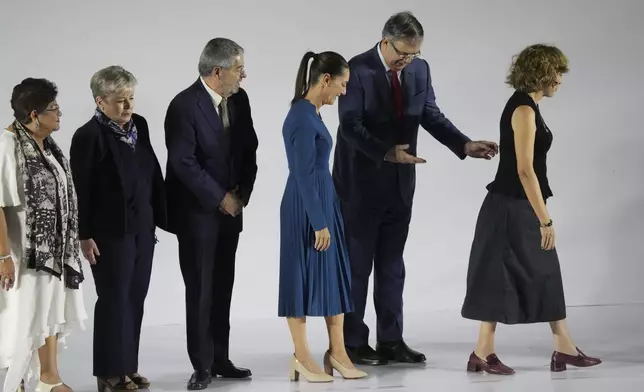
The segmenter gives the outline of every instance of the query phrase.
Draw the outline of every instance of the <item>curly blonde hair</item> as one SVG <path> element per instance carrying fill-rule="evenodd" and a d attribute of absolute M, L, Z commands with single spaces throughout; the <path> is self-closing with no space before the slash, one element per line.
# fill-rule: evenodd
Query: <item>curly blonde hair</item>
<path fill-rule="evenodd" d="M 561 50 L 554 46 L 542 44 L 536 44 L 526 48 L 513 58 L 513 62 L 506 80 L 506 83 L 519 91 L 529 93 L 541 91 L 556 84 L 558 76 L 569 71 L 568 64 L 568 60 Z"/>

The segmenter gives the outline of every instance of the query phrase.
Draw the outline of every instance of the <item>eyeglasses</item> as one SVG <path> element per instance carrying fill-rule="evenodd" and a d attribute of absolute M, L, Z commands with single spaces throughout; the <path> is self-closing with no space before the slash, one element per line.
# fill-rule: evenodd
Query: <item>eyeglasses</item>
<path fill-rule="evenodd" d="M 60 107 L 56 106 L 56 107 L 45 109 L 44 112 L 46 112 L 55 113 L 58 117 L 62 116 L 62 111 L 61 113 Z"/>
<path fill-rule="evenodd" d="M 394 50 L 398 56 L 404 59 L 407 59 L 412 60 L 420 56 L 421 52 L 411 53 L 404 52 L 397 49 L 393 43 L 394 42 L 389 42 Z"/>

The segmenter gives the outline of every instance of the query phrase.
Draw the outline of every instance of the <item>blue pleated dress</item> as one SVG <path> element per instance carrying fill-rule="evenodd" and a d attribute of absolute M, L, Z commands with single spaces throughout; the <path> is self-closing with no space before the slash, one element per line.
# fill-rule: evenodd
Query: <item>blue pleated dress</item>
<path fill-rule="evenodd" d="M 280 263 L 278 317 L 331 316 L 351 312 L 352 306 L 350 291 L 350 267 L 341 211 L 329 167 L 329 160 L 333 142 L 332 137 L 313 105 L 307 100 L 303 99 L 293 104 L 283 124 L 283 135 L 289 168 L 289 173 L 280 208 Z M 330 230 L 331 244 L 327 251 L 315 251 L 315 231 L 326 227 Z"/>

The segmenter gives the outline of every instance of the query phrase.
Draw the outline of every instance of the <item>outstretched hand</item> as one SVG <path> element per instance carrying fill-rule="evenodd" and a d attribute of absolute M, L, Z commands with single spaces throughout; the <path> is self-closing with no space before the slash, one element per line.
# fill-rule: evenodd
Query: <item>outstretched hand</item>
<path fill-rule="evenodd" d="M 465 146 L 465 154 L 470 157 L 477 158 L 482 158 L 488 160 L 492 159 L 498 152 L 498 144 L 494 142 L 486 141 L 468 141 Z"/>
<path fill-rule="evenodd" d="M 390 162 L 408 164 L 419 164 L 426 163 L 425 159 L 409 154 L 406 150 L 410 147 L 408 144 L 403 145 L 397 145 L 390 150 L 385 156 L 385 160 Z"/>

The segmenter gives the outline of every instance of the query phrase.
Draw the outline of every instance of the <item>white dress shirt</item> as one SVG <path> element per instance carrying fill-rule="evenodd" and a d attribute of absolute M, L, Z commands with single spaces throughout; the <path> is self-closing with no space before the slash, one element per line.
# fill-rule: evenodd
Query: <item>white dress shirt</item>
<path fill-rule="evenodd" d="M 382 44 L 378 43 L 377 48 L 377 52 L 382 63 L 386 71 L 386 74 L 389 81 L 391 83 L 390 73 L 391 69 L 387 64 L 381 51 L 380 45 Z M 401 80 L 401 71 L 397 71 L 398 79 L 400 82 Z"/>
<path fill-rule="evenodd" d="M 200 79 L 203 85 L 208 93 L 211 97 L 216 110 L 218 115 L 220 115 L 219 108 L 220 104 L 223 99 L 223 97 L 221 96 L 208 86 L 202 77 L 200 77 Z"/>

